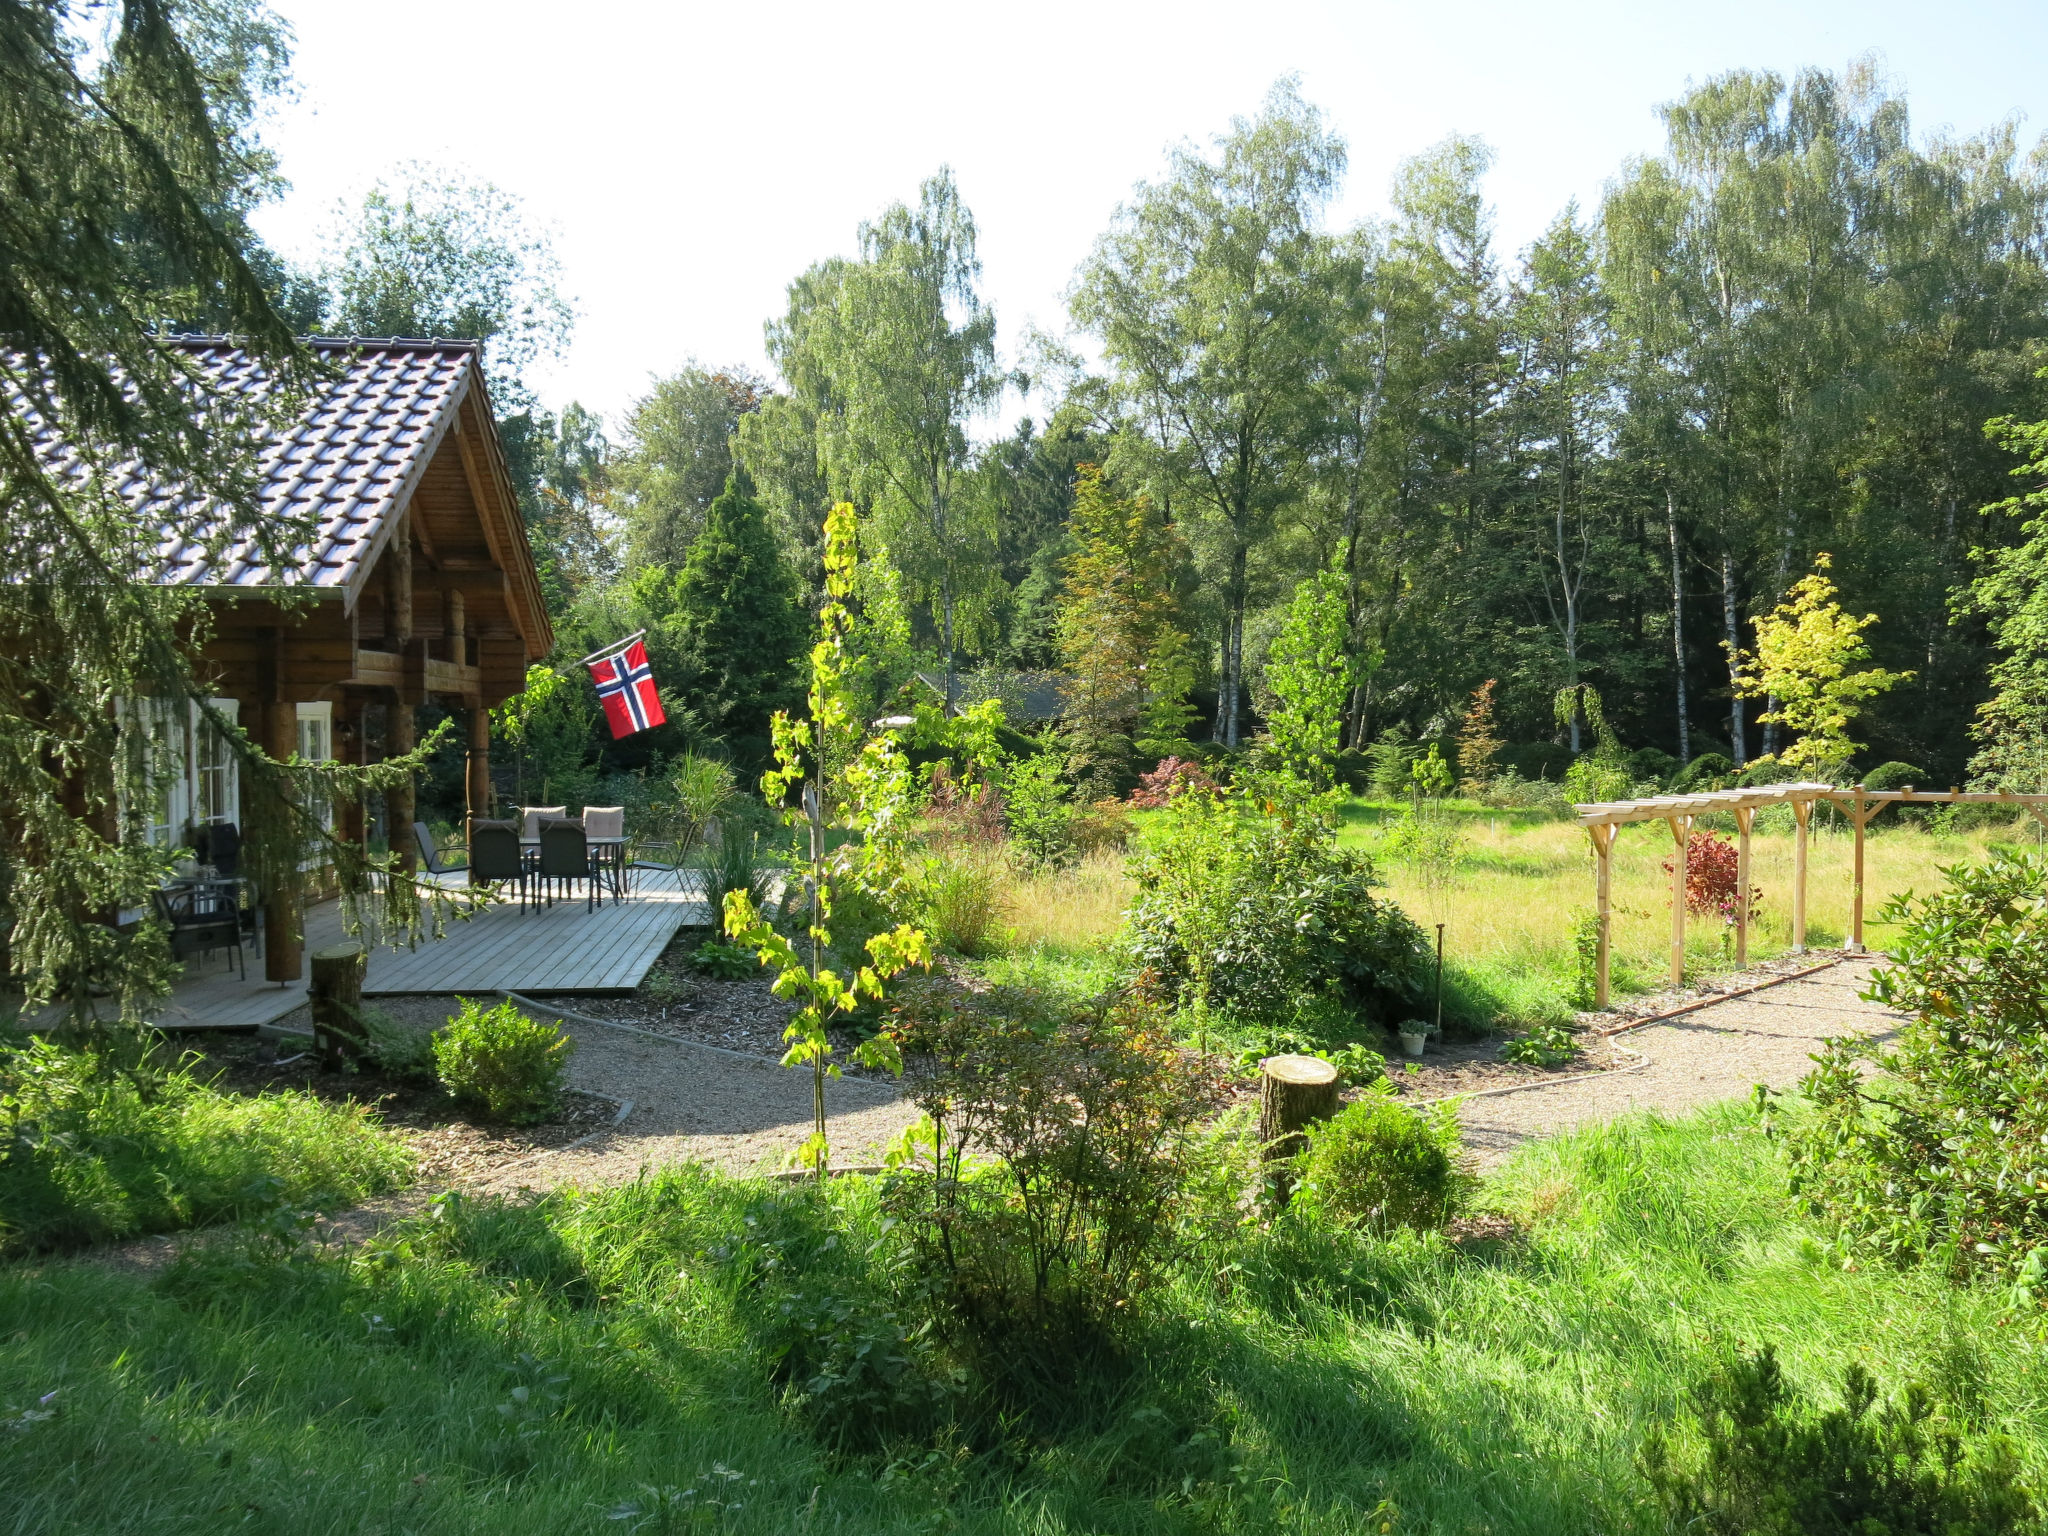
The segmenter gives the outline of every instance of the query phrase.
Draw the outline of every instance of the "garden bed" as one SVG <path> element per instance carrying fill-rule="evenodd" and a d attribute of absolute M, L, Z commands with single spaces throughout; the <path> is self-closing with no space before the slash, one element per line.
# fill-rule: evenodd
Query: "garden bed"
<path fill-rule="evenodd" d="M 252 1097 L 268 1091 L 301 1090 L 327 1103 L 355 1102 L 367 1105 L 375 1122 L 403 1142 L 417 1159 L 416 1183 L 440 1188 L 487 1182 L 507 1165 L 562 1147 L 611 1122 L 619 1106 L 607 1096 L 565 1090 L 554 1114 L 542 1123 L 517 1127 L 490 1123 L 474 1117 L 436 1085 L 367 1068 L 353 1071 L 322 1071 L 307 1042 L 293 1035 L 278 1043 L 248 1035 L 217 1034 L 197 1045 L 194 1075 L 226 1093 Z M 382 1010 L 399 1015 L 435 1009 L 446 1016 L 447 999 L 377 999 Z"/>

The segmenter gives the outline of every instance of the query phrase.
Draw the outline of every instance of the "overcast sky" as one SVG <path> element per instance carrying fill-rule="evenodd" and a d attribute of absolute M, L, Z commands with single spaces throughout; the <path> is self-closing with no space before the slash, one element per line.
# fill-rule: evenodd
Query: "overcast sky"
<path fill-rule="evenodd" d="M 1660 148 L 1656 104 L 1727 68 L 1837 67 L 1872 51 L 1909 96 L 1917 128 L 1972 133 L 2018 113 L 2029 148 L 2048 125 L 2048 5 L 2039 0 L 1826 0 L 1822 3 L 1531 3 L 1230 3 L 858 4 L 536 3 L 502 0 L 272 0 L 296 27 L 298 96 L 270 131 L 294 190 L 257 223 L 286 254 L 311 259 L 338 206 L 396 163 L 415 158 L 465 170 L 521 197 L 534 221 L 551 227 L 579 319 L 569 352 L 534 379 L 552 405 L 574 398 L 616 417 L 650 380 L 689 359 L 764 367 L 762 321 L 782 308 L 786 282 L 814 260 L 853 250 L 857 225 L 949 162 L 979 223 L 986 289 L 1010 353 L 1027 323 L 1063 328 L 1062 294 L 1092 241 L 1136 181 L 1158 175 L 1168 144 L 1211 140 L 1290 72 L 1350 144 L 1350 169 L 1336 222 L 1380 214 L 1397 161 L 1455 132 L 1480 135 L 1498 154 L 1489 183 L 1503 251 L 1519 250 L 1574 196 L 1590 209 L 1623 160 Z"/>

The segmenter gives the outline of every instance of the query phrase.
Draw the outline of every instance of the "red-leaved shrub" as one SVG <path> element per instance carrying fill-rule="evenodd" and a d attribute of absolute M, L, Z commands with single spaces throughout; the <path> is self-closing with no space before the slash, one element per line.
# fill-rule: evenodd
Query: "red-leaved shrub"
<path fill-rule="evenodd" d="M 1696 831 L 1689 840 L 1686 873 L 1686 899 L 1688 911 L 1699 914 L 1714 913 L 1730 924 L 1737 918 L 1738 850 L 1734 845 L 1713 833 Z M 1753 915 L 1761 901 L 1761 888 L 1752 887 L 1749 897 L 1749 910 Z M 1673 868 L 1673 862 L 1667 859 L 1662 866 L 1667 875 Z"/>
<path fill-rule="evenodd" d="M 1133 809 L 1161 809 L 1180 794 L 1192 789 L 1214 792 L 1218 787 L 1199 762 L 1174 756 L 1163 759 L 1152 772 L 1140 775 L 1138 785 L 1129 796 L 1128 803 Z"/>

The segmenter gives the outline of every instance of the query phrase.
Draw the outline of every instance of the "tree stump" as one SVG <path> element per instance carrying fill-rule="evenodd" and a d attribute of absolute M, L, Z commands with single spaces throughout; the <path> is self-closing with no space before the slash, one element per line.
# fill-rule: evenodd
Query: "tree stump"
<path fill-rule="evenodd" d="M 324 1068 L 332 1070 L 362 1056 L 367 1050 L 367 1036 L 359 1016 L 367 954 L 361 942 L 349 941 L 314 953 L 311 957 L 309 996 L 314 1032 L 314 1045 Z"/>
<path fill-rule="evenodd" d="M 1292 1177 L 1287 1164 L 1305 1145 L 1304 1128 L 1334 1115 L 1339 1105 L 1339 1080 L 1336 1066 L 1319 1058 L 1296 1055 L 1284 1055 L 1264 1059 L 1262 1069 L 1260 1131 L 1274 1202 L 1284 1206 L 1292 1195 Z"/>

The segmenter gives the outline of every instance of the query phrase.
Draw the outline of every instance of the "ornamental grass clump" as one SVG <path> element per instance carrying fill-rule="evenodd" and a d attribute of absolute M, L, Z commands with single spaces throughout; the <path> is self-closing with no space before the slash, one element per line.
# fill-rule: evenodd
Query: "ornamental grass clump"
<path fill-rule="evenodd" d="M 436 1074 L 443 1087 L 460 1102 L 480 1107 L 490 1119 L 528 1125 L 546 1119 L 558 1104 L 574 1042 L 555 1025 L 530 1018 L 509 1001 L 486 1010 L 473 999 L 461 999 L 462 1012 L 432 1038 Z"/>

